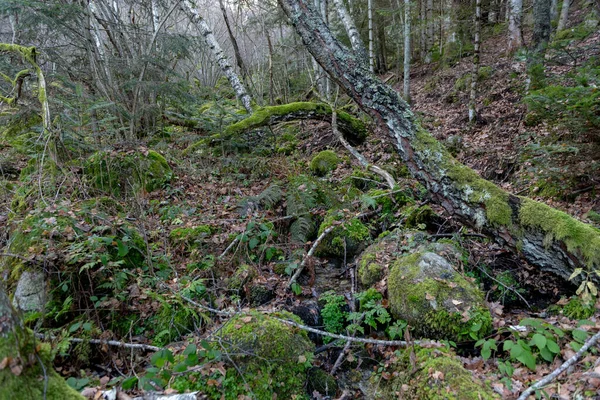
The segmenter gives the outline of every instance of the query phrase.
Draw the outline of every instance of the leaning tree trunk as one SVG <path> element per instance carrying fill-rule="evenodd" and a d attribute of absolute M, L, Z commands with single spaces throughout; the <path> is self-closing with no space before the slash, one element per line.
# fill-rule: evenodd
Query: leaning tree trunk
<path fill-rule="evenodd" d="M 368 63 L 368 56 L 363 42 L 360 36 L 360 34 L 351 16 L 346 8 L 343 0 L 333 0 L 334 5 L 337 12 L 344 26 L 352 47 L 358 58 L 362 60 L 363 62 Z"/>
<path fill-rule="evenodd" d="M 360 61 L 344 46 L 337 40 L 305 0 L 278 0 L 281 7 L 290 19 L 296 30 L 312 55 L 349 96 L 353 98 L 365 112 L 371 116 L 381 130 L 388 134 L 411 174 L 427 188 L 432 200 L 442 206 L 452 217 L 465 222 L 484 232 L 501 244 L 517 250 L 529 263 L 568 279 L 576 268 L 581 268 L 591 277 L 594 269 L 600 267 L 600 231 L 542 203 L 510 194 L 490 182 L 483 179 L 474 171 L 455 160 L 442 145 L 421 127 L 406 102 L 401 99 L 393 89 L 368 72 Z"/>
<path fill-rule="evenodd" d="M 185 4 L 191 19 L 192 23 L 198 26 L 207 45 L 212 52 L 214 57 L 222 71 L 229 81 L 239 99 L 248 113 L 252 113 L 251 98 L 239 78 L 232 67 L 228 59 L 216 39 L 212 31 L 204 19 L 200 14 L 197 8 L 192 0 L 185 0 Z"/>

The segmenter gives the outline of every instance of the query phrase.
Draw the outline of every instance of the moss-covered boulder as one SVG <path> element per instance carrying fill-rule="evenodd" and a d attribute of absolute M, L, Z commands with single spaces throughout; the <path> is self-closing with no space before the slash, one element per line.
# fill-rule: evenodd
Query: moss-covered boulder
<path fill-rule="evenodd" d="M 314 345 L 308 338 L 305 332 L 279 321 L 272 316 L 264 315 L 255 311 L 233 317 L 223 328 L 219 333 L 221 341 L 237 366 L 237 371 L 232 365 L 227 373 L 239 381 L 240 385 L 234 385 L 230 382 L 230 387 L 243 388 L 246 382 L 248 393 L 253 393 L 253 397 L 259 399 L 289 399 L 305 395 L 304 387 L 306 378 L 307 358 L 314 350 Z M 301 323 L 299 318 L 288 312 L 281 312 L 273 316 Z M 231 393 L 233 398 L 242 393 Z M 244 376 L 239 376 L 238 369 Z"/>
<path fill-rule="evenodd" d="M 318 153 L 311 161 L 310 165 L 310 169 L 312 173 L 318 176 L 324 176 L 335 169 L 336 169 L 341 160 L 336 153 L 330 150 L 325 150 Z"/>
<path fill-rule="evenodd" d="M 173 177 L 173 172 L 165 158 L 156 151 L 143 149 L 137 149 L 129 151 L 104 151 L 96 152 L 87 159 L 83 169 L 86 180 L 95 188 L 103 192 L 118 196 L 134 192 L 151 192 L 165 186 Z"/>
<path fill-rule="evenodd" d="M 21 400 L 41 399 L 54 400 L 84 400 L 81 395 L 67 385 L 64 379 L 55 372 L 52 366 L 51 350 L 49 345 L 37 343 L 29 330 L 18 335 L 18 340 L 14 332 L 4 335 L 0 334 L 0 362 L 5 361 L 9 364 L 0 369 L 0 399 Z"/>
<path fill-rule="evenodd" d="M 489 385 L 474 376 L 472 372 L 466 370 L 454 354 L 448 351 L 436 349 L 424 349 L 417 347 L 413 349 L 416 360 L 415 366 L 410 359 L 411 350 L 406 350 L 400 354 L 396 362 L 388 364 L 387 371 L 392 378 L 386 381 L 379 374 L 375 374 L 370 378 L 371 390 L 368 397 L 385 400 L 389 399 L 424 400 L 486 400 L 499 399 L 500 397 L 493 392 Z"/>
<path fill-rule="evenodd" d="M 397 229 L 393 231 L 382 233 L 378 239 L 361 253 L 357 261 L 357 269 L 359 281 L 363 287 L 368 288 L 384 278 L 388 276 L 390 266 L 407 252 L 412 252 L 416 251 L 425 252 L 432 252 L 444 258 L 453 264 L 461 262 L 463 257 L 463 252 L 459 245 L 453 241 L 448 239 L 443 239 L 436 241 L 425 232 L 416 230 Z"/>
<path fill-rule="evenodd" d="M 337 225 L 332 231 L 327 234 L 318 247 L 316 252 L 318 256 L 329 257 L 338 257 L 351 256 L 360 252 L 368 243 L 371 239 L 370 231 L 368 227 L 356 218 L 345 219 L 343 213 L 339 211 L 330 211 L 319 228 L 318 235 L 320 236 L 325 230 L 333 225 Z"/>
<path fill-rule="evenodd" d="M 396 260 L 390 270 L 388 281 L 388 293 L 391 313 L 397 318 L 405 320 L 415 329 L 417 335 L 437 339 L 445 339 L 459 341 L 471 338 L 476 340 L 490 333 L 492 325 L 491 315 L 485 304 L 482 292 L 472 283 L 463 277 L 442 257 L 434 253 L 419 251 Z"/>

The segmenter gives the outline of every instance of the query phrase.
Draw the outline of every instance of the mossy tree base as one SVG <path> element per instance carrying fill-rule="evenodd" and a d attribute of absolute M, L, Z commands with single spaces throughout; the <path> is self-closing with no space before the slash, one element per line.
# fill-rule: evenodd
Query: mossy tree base
<path fill-rule="evenodd" d="M 442 145 L 427 132 L 422 129 L 409 107 L 392 88 L 382 83 L 376 76 L 372 75 L 352 53 L 337 40 L 319 16 L 315 15 L 307 5 L 307 0 L 279 0 L 279 4 L 288 16 L 310 52 L 324 69 L 359 105 L 391 139 L 413 177 L 419 180 L 428 190 L 433 201 L 443 206 L 448 214 L 484 232 L 501 244 L 520 252 L 526 260 L 534 265 L 568 279 L 576 268 L 584 268 L 594 280 L 599 278 L 590 270 L 600 268 L 600 230 L 580 222 L 566 214 L 545 205 L 529 199 L 512 195 L 490 182 L 483 179 L 474 171 L 455 160 Z"/>
<path fill-rule="evenodd" d="M 286 122 L 301 120 L 319 120 L 331 123 L 332 117 L 332 110 L 330 106 L 322 103 L 308 102 L 297 102 L 283 105 L 263 107 L 255 110 L 253 114 L 243 120 L 228 126 L 222 134 L 217 134 L 193 144 L 185 150 L 185 153 L 193 152 L 201 147 L 209 145 L 214 142 L 220 141 L 251 130 Z M 354 145 L 361 144 L 365 139 L 367 135 L 367 129 L 364 123 L 359 119 L 343 111 L 336 111 L 338 128 L 346 140 Z"/>

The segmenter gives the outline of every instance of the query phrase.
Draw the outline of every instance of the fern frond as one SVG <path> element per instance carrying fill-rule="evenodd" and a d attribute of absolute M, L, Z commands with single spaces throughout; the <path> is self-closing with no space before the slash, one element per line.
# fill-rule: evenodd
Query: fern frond
<path fill-rule="evenodd" d="M 303 216 L 301 216 L 292 223 L 290 227 L 291 241 L 295 243 L 306 243 L 309 237 L 314 230 L 315 226 L 310 214 Z"/>

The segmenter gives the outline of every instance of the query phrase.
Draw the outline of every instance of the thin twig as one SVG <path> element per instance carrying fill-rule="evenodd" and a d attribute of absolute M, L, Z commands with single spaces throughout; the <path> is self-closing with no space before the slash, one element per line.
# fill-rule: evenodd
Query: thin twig
<path fill-rule="evenodd" d="M 149 345 L 132 343 L 128 343 L 111 340 L 90 339 L 74 338 L 66 338 L 67 341 L 75 343 L 83 343 L 100 344 L 119 347 L 123 348 L 138 349 L 152 351 L 156 352 L 162 350 L 163 348 L 155 346 Z M 59 339 L 55 336 L 42 334 L 40 333 L 36 333 L 35 336 L 40 339 L 45 340 L 54 340 Z"/>
<path fill-rule="evenodd" d="M 489 278 L 493 280 L 495 282 L 499 284 L 513 292 L 525 303 L 528 308 L 531 308 L 530 304 L 527 301 L 517 290 L 510 286 L 500 281 L 489 274 L 482 268 L 476 265 L 477 268 L 482 272 Z"/>
<path fill-rule="evenodd" d="M 220 260 L 225 257 L 228 252 L 232 249 L 239 240 L 240 238 L 239 234 L 222 253 L 216 258 L 219 260 Z"/>
<path fill-rule="evenodd" d="M 386 346 L 391 346 L 406 347 L 409 345 L 406 341 L 396 340 L 383 340 L 364 338 L 347 336 L 328 332 L 320 330 L 291 321 L 275 317 L 270 317 L 281 322 L 318 335 L 354 342 Z M 436 347 L 440 348 L 445 346 L 444 344 L 436 341 L 415 341 L 410 343 L 413 344 L 413 343 L 422 347 Z"/>
<path fill-rule="evenodd" d="M 318 246 L 325 237 L 339 225 L 333 224 L 325 229 L 319 236 L 315 241 L 297 269 L 293 275 L 288 282 L 287 287 L 291 287 L 296 281 L 298 277 L 302 272 L 305 267 L 307 262 L 312 256 L 316 250 Z"/>
<path fill-rule="evenodd" d="M 561 374 L 578 361 L 588 349 L 596 344 L 600 339 L 600 332 L 598 332 L 588 340 L 585 343 L 578 352 L 566 361 L 564 363 L 551 373 L 531 386 L 522 393 L 517 400 L 526 400 L 528 396 L 537 390 L 549 384 Z"/>

